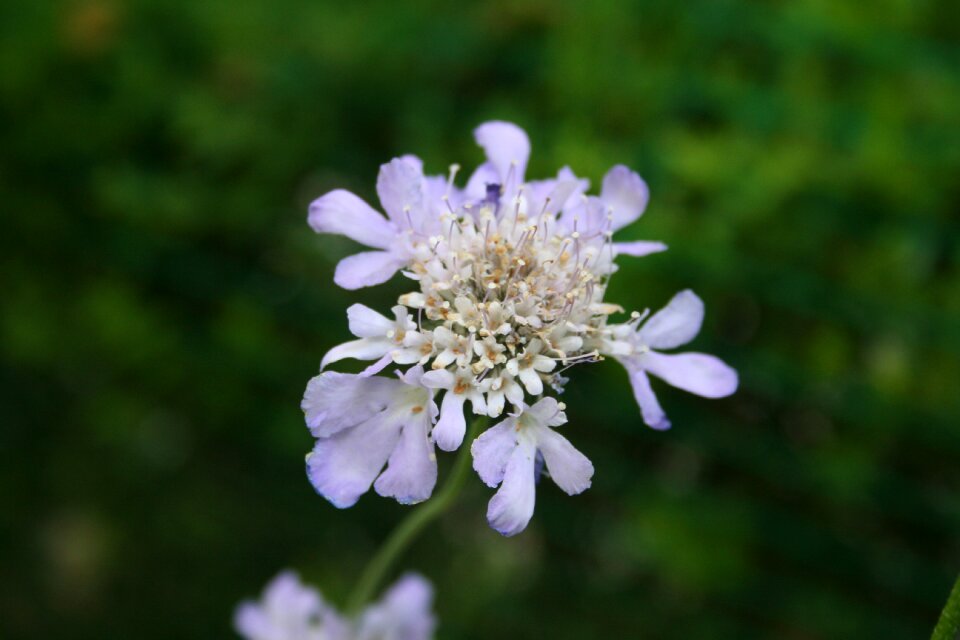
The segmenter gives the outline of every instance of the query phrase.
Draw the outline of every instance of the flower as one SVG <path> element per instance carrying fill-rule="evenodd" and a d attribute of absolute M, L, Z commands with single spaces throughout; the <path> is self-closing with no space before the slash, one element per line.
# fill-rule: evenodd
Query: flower
<path fill-rule="evenodd" d="M 311 204 L 309 220 L 316 231 L 341 233 L 387 252 L 406 276 L 416 282 L 419 290 L 400 295 L 394 322 L 362 305 L 353 305 L 348 312 L 351 332 L 360 339 L 334 347 L 323 359 L 324 367 L 346 357 L 378 361 L 363 373 L 369 376 L 390 364 L 418 364 L 435 371 L 446 371 L 460 380 L 455 391 L 448 376 L 427 376 L 433 388 L 444 390 L 444 398 L 469 390 L 474 411 L 481 406 L 491 418 L 500 416 L 508 401 L 516 411 L 525 403 L 524 389 L 534 403 L 559 369 L 599 359 L 598 346 L 607 332 L 607 316 L 621 308 L 603 302 L 607 281 L 616 268 L 612 259 L 619 253 L 643 254 L 612 242 L 613 232 L 643 215 L 649 192 L 641 177 L 623 166 L 616 166 L 605 176 L 600 196 L 584 195 L 589 184 L 564 168 L 555 179 L 526 183 L 524 174 L 530 148 L 526 134 L 512 123 L 492 122 L 480 126 L 474 134 L 488 156 L 460 192 L 453 183 L 454 169 L 443 190 L 435 186 L 440 177 L 425 178 L 420 162 L 408 155 L 382 166 L 377 187 L 387 218 L 376 213 L 356 197 L 336 190 Z M 435 435 L 446 439 L 441 447 L 459 446 L 462 416 L 457 420 L 443 410 Z M 384 230 L 379 244 L 372 244 L 369 227 Z M 662 243 L 646 243 L 649 250 L 664 250 Z"/>
<path fill-rule="evenodd" d="M 704 397 L 719 398 L 732 394 L 739 384 L 736 371 L 714 356 L 698 353 L 663 354 L 656 349 L 671 349 L 690 342 L 699 332 L 704 317 L 704 305 L 701 299 L 688 289 L 676 295 L 666 306 L 651 317 L 638 329 L 634 327 L 643 319 L 637 316 L 634 323 L 610 327 L 614 338 L 605 346 L 606 352 L 622 363 L 628 372 L 635 396 L 647 424 L 654 429 L 668 429 L 671 425 L 652 390 L 647 373 L 651 373 L 676 387 Z"/>
<path fill-rule="evenodd" d="M 433 588 L 427 580 L 416 574 L 407 574 L 399 579 L 386 593 L 380 602 L 368 607 L 360 616 L 355 640 L 425 640 L 432 637 L 437 622 L 431 612 L 433 597 Z"/>
<path fill-rule="evenodd" d="M 416 574 L 408 574 L 400 578 L 384 595 L 380 601 L 369 606 L 355 618 L 346 618 L 325 602 L 317 590 L 300 582 L 299 577 L 293 571 L 284 571 L 267 585 L 259 602 L 246 601 L 239 605 L 234 616 L 234 627 L 245 640 L 427 640 L 432 637 L 436 622 L 431 612 L 433 595 L 432 587 L 426 579 Z"/>
<path fill-rule="evenodd" d="M 301 583 L 299 577 L 293 571 L 285 571 L 273 579 L 265 588 L 260 602 L 244 602 L 239 605 L 234 616 L 234 626 L 238 633 L 248 640 L 326 640 L 336 637 L 343 637 L 342 632 L 346 627 L 345 621 L 328 605 L 324 602 L 317 591 Z"/>
<path fill-rule="evenodd" d="M 308 476 L 316 491 L 339 508 L 351 507 L 373 485 L 378 494 L 405 504 L 420 502 L 430 497 L 437 479 L 437 468 L 432 439 L 428 437 L 432 423 L 438 412 L 432 390 L 419 384 L 424 373 L 421 366 L 411 368 L 397 379 L 325 372 L 310 380 L 301 406 L 311 432 L 317 439 L 314 449 L 306 458 Z"/>
<path fill-rule="evenodd" d="M 495 455 L 485 444 L 515 428 L 509 466 L 497 457 L 474 463 L 486 483 L 500 487 L 488 513 L 491 524 L 506 535 L 521 531 L 532 515 L 536 461 L 541 455 L 557 484 L 571 495 L 588 488 L 593 466 L 551 429 L 563 414 L 549 394 L 563 392 L 568 368 L 613 357 L 627 367 L 645 421 L 656 429 L 670 426 L 649 387 L 647 372 L 706 397 L 726 396 L 736 388 L 736 374 L 714 357 L 697 354 L 668 355 L 655 352 L 692 340 L 700 323 L 680 342 L 668 325 L 692 311 L 669 306 L 638 330 L 642 316 L 636 312 L 626 324 L 610 320 L 625 309 L 604 299 L 619 255 L 644 256 L 667 249 L 663 243 L 650 241 L 617 242 L 614 234 L 643 216 L 650 194 L 642 177 L 623 165 L 614 166 L 603 178 L 599 195 L 588 195 L 590 184 L 565 166 L 551 179 L 528 181 L 525 176 L 531 143 L 522 129 L 507 122 L 487 122 L 473 132 L 487 158 L 460 189 L 454 182 L 460 166 L 451 166 L 448 176 L 425 176 L 419 159 L 407 155 L 381 166 L 376 188 L 385 216 L 348 192 L 337 189 L 312 203 L 308 220 L 317 232 L 342 234 L 377 250 L 348 257 L 338 264 L 334 280 L 348 290 L 383 282 L 399 271 L 414 285 L 398 298 L 393 321 L 360 304 L 348 309 L 350 330 L 358 339 L 333 348 L 324 358 L 322 367 L 346 358 L 376 361 L 357 377 L 327 372 L 312 381 L 304 400 L 308 423 L 318 440 L 308 466 L 314 486 L 337 506 L 350 506 L 374 481 L 377 492 L 410 503 L 429 497 L 436 475 L 432 444 L 447 452 L 460 448 L 466 432 L 466 400 L 472 413 L 508 417 L 474 443 L 473 454 Z M 377 373 L 391 364 L 407 368 L 400 381 L 379 382 Z M 689 307 L 688 297 L 694 294 L 684 291 L 676 300 Z M 413 419 L 412 407 L 430 407 Z M 439 412 L 433 402 L 433 394 L 441 394 Z"/>
<path fill-rule="evenodd" d="M 512 536 L 525 529 L 534 512 L 536 479 L 538 475 L 536 461 L 541 455 L 547 471 L 556 484 L 569 495 L 576 495 L 590 487 L 594 469 L 592 463 L 567 440 L 552 429 L 566 423 L 565 406 L 552 398 L 547 397 L 484 432 L 472 445 L 473 466 L 484 483 L 491 487 L 501 487 L 489 502 L 487 516 L 492 527 L 505 536 Z"/>

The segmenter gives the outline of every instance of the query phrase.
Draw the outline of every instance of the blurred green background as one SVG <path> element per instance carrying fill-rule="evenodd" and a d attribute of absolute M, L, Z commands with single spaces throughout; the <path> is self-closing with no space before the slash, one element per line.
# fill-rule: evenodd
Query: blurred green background
<path fill-rule="evenodd" d="M 356 300 L 385 310 L 404 288 L 400 280 L 354 294 L 331 282 L 335 261 L 356 250 L 348 240 L 314 235 L 304 221 L 309 200 L 336 186 L 373 200 L 377 166 L 398 154 L 417 153 L 433 174 L 482 161 L 470 131 L 484 119 L 512 119 L 528 130 L 534 147 L 529 176 L 551 175 L 564 163 L 598 183 L 608 166 L 623 161 L 645 176 L 653 195 L 647 214 L 625 237 L 664 240 L 671 252 L 625 263 L 608 297 L 631 308 L 660 307 L 680 288 L 691 287 L 706 300 L 709 317 L 693 348 L 722 356 L 742 372 L 742 389 L 733 398 L 711 402 L 654 383 L 675 428 L 662 434 L 643 427 L 623 371 L 615 363 L 579 368 L 568 388 L 569 438 L 596 463 L 593 488 L 574 499 L 543 483 L 532 527 L 517 539 L 502 539 L 483 522 L 488 491 L 474 478 L 456 508 L 415 545 L 402 567 L 421 571 L 436 583 L 440 638 L 681 638 L 892 639 L 927 638 L 960 564 L 960 13 L 946 0 L 748 2 L 735 0 L 592 2 L 517 0 L 471 5 L 412 2 L 8 0 L 0 4 L 0 565 L 0 638 L 231 639 L 231 610 L 283 567 L 293 567 L 341 604 L 363 562 L 406 509 L 371 495 L 343 513 L 312 493 L 302 460 L 311 445 L 298 404 L 326 349 L 348 338 L 344 309 Z"/>

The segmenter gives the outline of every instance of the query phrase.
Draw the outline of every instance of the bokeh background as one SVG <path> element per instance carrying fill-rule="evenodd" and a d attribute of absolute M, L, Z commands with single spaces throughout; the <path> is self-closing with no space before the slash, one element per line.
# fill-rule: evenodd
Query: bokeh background
<path fill-rule="evenodd" d="M 504 540 L 484 525 L 487 490 L 474 478 L 455 509 L 414 546 L 401 565 L 424 572 L 436 585 L 440 638 L 667 638 L 903 639 L 927 637 L 960 565 L 960 14 L 948 0 L 604 2 L 509 0 L 474 5 L 430 2 L 7 0 L 0 4 L 0 628 L 3 639 L 232 639 L 231 610 L 283 567 L 293 567 L 341 603 L 362 565 L 406 508 L 370 495 L 343 513 L 312 493 L 302 465 L 311 442 L 297 405 L 325 350 L 348 337 L 344 309 L 356 300 L 385 310 L 404 288 L 399 279 L 375 290 L 347 293 L 331 284 L 333 265 L 356 248 L 346 239 L 315 236 L 304 222 L 308 201 L 333 187 L 346 187 L 372 201 L 378 165 L 398 154 L 416 152 L 433 174 L 482 161 L 470 131 L 484 119 L 512 119 L 527 129 L 535 146 L 529 175 L 548 176 L 565 163 L 597 183 L 610 165 L 623 161 L 647 178 L 653 197 L 647 215 L 624 237 L 664 240 L 671 252 L 625 263 L 608 296 L 633 308 L 661 307 L 675 291 L 691 286 L 707 301 L 708 319 L 694 347 L 723 357 L 742 372 L 742 389 L 731 399 L 708 401 L 655 385 L 676 428 L 660 434 L 643 427 L 623 372 L 615 363 L 579 368 L 568 388 L 569 438 L 596 463 L 594 486 L 576 499 L 541 484 L 535 518 L 524 535 Z"/>

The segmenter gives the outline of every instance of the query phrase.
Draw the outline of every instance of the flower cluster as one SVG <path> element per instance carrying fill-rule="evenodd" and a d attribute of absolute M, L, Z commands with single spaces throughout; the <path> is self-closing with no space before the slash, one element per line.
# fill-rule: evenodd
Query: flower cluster
<path fill-rule="evenodd" d="M 431 611 L 433 593 L 431 585 L 421 576 L 414 574 L 405 575 L 387 591 L 381 601 L 369 606 L 358 616 L 350 618 L 343 616 L 327 603 L 315 589 L 303 584 L 295 573 L 287 571 L 277 576 L 267 585 L 259 602 L 244 602 L 237 608 L 234 618 L 234 625 L 238 633 L 247 640 L 427 640 L 432 637 L 436 623 Z"/>
<path fill-rule="evenodd" d="M 490 121 L 474 132 L 487 157 L 461 190 L 454 182 L 459 169 L 455 164 L 447 176 L 424 176 L 421 160 L 407 155 L 382 166 L 376 186 L 385 217 L 351 193 L 338 189 L 312 202 L 307 220 L 316 232 L 342 234 L 374 249 L 348 257 L 337 265 L 334 281 L 350 290 L 385 282 L 400 270 L 416 287 L 400 296 L 390 318 L 358 303 L 348 308 L 349 329 L 356 339 L 334 348 L 324 356 L 320 369 L 348 357 L 373 362 L 358 376 L 326 371 L 310 381 L 302 404 L 308 425 L 318 442 L 308 458 L 308 474 L 316 490 L 338 507 L 352 506 L 369 488 L 407 504 L 429 498 L 437 478 L 435 446 L 450 452 L 462 446 L 466 428 L 465 412 L 503 419 L 472 443 L 474 467 L 484 482 L 499 489 L 487 508 L 490 525 L 507 536 L 523 531 L 533 514 L 535 482 L 543 467 L 560 488 L 572 496 L 590 487 L 593 465 L 554 429 L 565 423 L 564 404 L 546 394 L 562 394 L 569 367 L 613 357 L 627 369 L 644 421 L 661 430 L 670 425 L 649 385 L 648 372 L 672 385 L 706 397 L 727 396 L 737 388 L 737 373 L 712 355 L 659 353 L 689 342 L 700 331 L 704 305 L 692 291 L 680 292 L 665 308 L 648 318 L 635 310 L 623 324 L 611 320 L 624 309 L 603 299 L 618 255 L 643 256 L 667 249 L 660 241 L 616 242 L 613 234 L 643 215 L 649 189 L 637 173 L 617 165 L 604 176 L 599 196 L 587 195 L 589 183 L 565 167 L 552 179 L 527 181 L 524 174 L 531 146 L 525 133 L 513 124 Z M 398 367 L 396 378 L 376 375 L 392 364 Z"/>

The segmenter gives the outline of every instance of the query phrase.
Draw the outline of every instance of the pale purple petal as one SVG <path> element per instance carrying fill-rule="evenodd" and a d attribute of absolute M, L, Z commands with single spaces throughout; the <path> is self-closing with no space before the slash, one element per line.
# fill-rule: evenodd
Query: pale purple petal
<path fill-rule="evenodd" d="M 558 181 L 572 181 L 577 183 L 578 187 L 575 191 L 575 194 L 579 194 L 586 193 L 590 187 L 590 180 L 586 178 L 578 178 L 569 166 L 564 166 L 558 171 L 557 178 Z"/>
<path fill-rule="evenodd" d="M 463 192 L 450 184 L 446 176 L 426 176 L 423 183 L 423 194 L 425 201 L 425 207 L 428 219 L 437 220 L 437 227 L 439 230 L 439 220 L 441 215 L 460 208 L 464 201 Z M 443 200 L 446 195 L 446 201 Z"/>
<path fill-rule="evenodd" d="M 405 265 L 406 261 L 393 253 L 384 251 L 362 252 L 345 258 L 338 263 L 335 271 L 334 282 L 344 289 L 353 290 L 386 282 L 401 268 Z"/>
<path fill-rule="evenodd" d="M 399 579 L 384 596 L 383 601 L 385 608 L 391 612 L 399 632 L 396 636 L 397 640 L 428 640 L 432 637 L 436 622 L 431 610 L 433 599 L 433 589 L 430 583 L 423 577 L 415 574 L 407 574 Z"/>
<path fill-rule="evenodd" d="M 431 607 L 433 599 L 433 589 L 429 581 L 422 576 L 410 573 L 403 576 L 387 591 L 383 598 L 384 603 L 391 607 L 413 611 L 415 610 L 427 612 Z"/>
<path fill-rule="evenodd" d="M 651 351 L 641 357 L 642 365 L 646 370 L 678 388 L 707 398 L 719 398 L 733 394 L 738 385 L 738 376 L 736 371 L 714 356 L 698 353 L 664 354 Z"/>
<path fill-rule="evenodd" d="M 622 165 L 616 165 L 604 177 L 600 197 L 608 209 L 612 209 L 612 230 L 616 231 L 633 222 L 641 216 L 647 204 L 649 197 L 649 191 L 646 184 L 639 175 Z"/>
<path fill-rule="evenodd" d="M 464 406 L 465 396 L 448 390 L 444 395 L 440 409 L 440 415 L 439 420 L 433 430 L 433 437 L 438 447 L 445 451 L 455 451 L 461 444 L 465 435 L 466 425 L 464 414 Z"/>
<path fill-rule="evenodd" d="M 640 408 L 645 423 L 653 429 L 664 430 L 671 428 L 671 423 L 662 409 L 651 387 L 648 377 L 641 367 L 628 367 L 630 381 L 635 398 Z"/>
<path fill-rule="evenodd" d="M 473 460 L 473 467 L 483 482 L 490 487 L 495 487 L 503 481 L 505 469 L 512 453 L 517 447 L 516 419 L 510 418 L 484 431 L 471 445 L 471 452 Z"/>
<path fill-rule="evenodd" d="M 411 367 L 404 372 L 397 372 L 398 377 L 404 384 L 415 387 L 424 387 L 423 380 L 425 375 L 423 367 L 418 365 L 418 366 Z M 431 402 L 431 418 L 436 418 L 436 411 Z M 432 394 L 428 397 L 432 399 Z"/>
<path fill-rule="evenodd" d="M 378 360 L 361 371 L 359 375 L 362 377 L 372 377 L 379 373 L 393 361 L 391 355 L 388 353 L 383 356 Z"/>
<path fill-rule="evenodd" d="M 343 235 L 365 245 L 380 249 L 386 249 L 391 246 L 396 236 L 396 230 L 385 218 L 357 196 L 345 190 L 335 190 L 315 200 L 309 207 L 308 222 L 317 233 L 330 233 Z"/>
<path fill-rule="evenodd" d="M 394 328 L 394 321 L 374 310 L 362 304 L 357 303 L 350 306 L 347 310 L 349 328 L 352 334 L 361 338 L 378 338 L 385 337 L 388 331 Z"/>
<path fill-rule="evenodd" d="M 507 182 L 512 168 L 514 172 L 514 185 L 523 184 L 527 162 L 530 154 L 530 143 L 526 133 L 520 128 L 514 124 L 500 121 L 491 121 L 483 124 L 476 128 L 474 132 L 476 141 L 484 150 L 489 161 L 494 167 L 499 175 L 499 181 L 501 185 Z"/>
<path fill-rule="evenodd" d="M 563 210 L 565 206 L 574 194 L 582 193 L 582 183 L 575 179 L 548 179 L 546 180 L 528 182 L 524 187 L 524 191 L 529 203 L 529 210 L 539 216 L 541 212 L 548 214 L 555 214 Z"/>
<path fill-rule="evenodd" d="M 539 212 L 544 205 L 546 198 L 551 196 L 554 192 L 559 181 L 552 178 L 543 180 L 529 181 L 524 185 L 524 194 L 528 201 L 529 211 L 534 211 Z M 557 203 L 555 199 L 551 198 L 551 211 L 559 211 L 562 207 L 556 207 Z"/>
<path fill-rule="evenodd" d="M 286 571 L 274 578 L 265 589 L 260 602 L 248 601 L 240 604 L 234 615 L 234 625 L 237 632 L 248 640 L 281 640 L 298 639 L 311 640 L 317 638 L 321 625 L 326 626 L 326 618 L 330 615 L 335 615 L 323 602 L 317 591 L 301 583 L 297 575 L 291 571 Z"/>
<path fill-rule="evenodd" d="M 414 154 L 404 154 L 397 159 L 407 163 L 411 166 L 418 172 L 422 175 L 423 173 L 423 160 Z"/>
<path fill-rule="evenodd" d="M 376 340 L 366 339 L 359 339 L 340 344 L 329 350 L 323 357 L 321 363 L 321 369 L 325 368 L 330 364 L 348 358 L 363 360 L 373 360 L 378 359 L 385 355 L 392 347 L 391 343 L 385 339 Z"/>
<path fill-rule="evenodd" d="M 308 476 L 316 491 L 340 509 L 350 507 L 368 490 L 385 465 L 400 437 L 401 424 L 395 419 L 388 419 L 382 412 L 350 429 L 343 430 L 328 438 L 319 439 L 307 460 Z"/>
<path fill-rule="evenodd" d="M 487 185 L 501 183 L 501 179 L 496 168 L 488 162 L 481 165 L 476 169 L 468 180 L 464 192 L 469 200 L 476 201 L 484 199 L 487 193 Z"/>
<path fill-rule="evenodd" d="M 613 249 L 616 255 L 628 255 L 634 257 L 641 257 L 668 250 L 667 244 L 657 241 L 632 241 L 630 242 L 613 242 Z"/>
<path fill-rule="evenodd" d="M 572 180 L 558 180 L 547 195 L 549 202 L 543 201 L 543 211 L 547 214 L 554 214 L 563 210 L 568 201 L 577 193 L 581 193 L 580 189 L 581 185 L 578 181 Z M 541 209 L 537 209 L 537 216 Z"/>
<path fill-rule="evenodd" d="M 547 427 L 542 427 L 537 430 L 537 446 L 544 459 L 547 468 L 553 481 L 564 491 L 569 495 L 576 495 L 590 487 L 594 469 L 590 460 L 575 448 L 566 438 Z"/>
<path fill-rule="evenodd" d="M 584 236 L 593 236 L 609 230 L 609 226 L 604 203 L 598 197 L 589 196 L 578 201 L 572 201 L 564 210 L 557 222 L 560 228 L 569 233 L 575 230 Z"/>
<path fill-rule="evenodd" d="M 392 497 L 402 504 L 413 504 L 429 499 L 437 480 L 437 465 L 433 446 L 428 436 L 431 412 L 429 407 L 416 406 L 410 414 L 404 417 L 400 439 L 389 458 L 387 469 L 375 481 L 375 491 L 383 497 Z"/>
<path fill-rule="evenodd" d="M 684 290 L 675 295 L 667 305 L 648 319 L 638 332 L 638 336 L 641 343 L 654 349 L 670 349 L 688 343 L 699 333 L 704 317 L 704 305 L 701 299 L 690 290 Z"/>
<path fill-rule="evenodd" d="M 542 398 L 533 405 L 526 408 L 524 412 L 528 414 L 532 417 L 540 424 L 555 427 L 565 424 L 568 421 L 566 415 L 560 407 L 560 403 L 555 398 L 547 396 Z"/>
<path fill-rule="evenodd" d="M 487 517 L 489 525 L 504 536 L 512 536 L 524 531 L 533 514 L 535 503 L 535 474 L 534 470 L 537 451 L 533 441 L 522 437 L 511 454 L 506 466 L 500 488 L 488 504 Z"/>
<path fill-rule="evenodd" d="M 367 608 L 360 620 L 355 635 L 351 636 L 351 640 L 430 640 L 437 624 L 431 611 L 433 592 L 431 585 L 421 575 L 409 574 L 400 579 L 384 596 L 381 601 Z"/>
<path fill-rule="evenodd" d="M 399 385 L 398 381 L 382 378 L 365 378 L 360 376 L 335 372 L 325 372 L 309 380 L 301 405 L 305 415 L 307 425 L 314 437 L 328 437 L 346 428 L 359 424 L 387 407 L 391 401 L 393 393 Z M 350 407 L 350 411 L 343 411 L 344 406 Z"/>
<path fill-rule="evenodd" d="M 411 220 L 414 224 L 414 228 L 419 230 L 418 222 L 422 216 L 423 208 L 422 182 L 423 178 L 422 167 L 408 157 L 394 159 L 381 166 L 376 187 L 381 204 L 389 217 L 399 229 L 411 228 Z"/>

